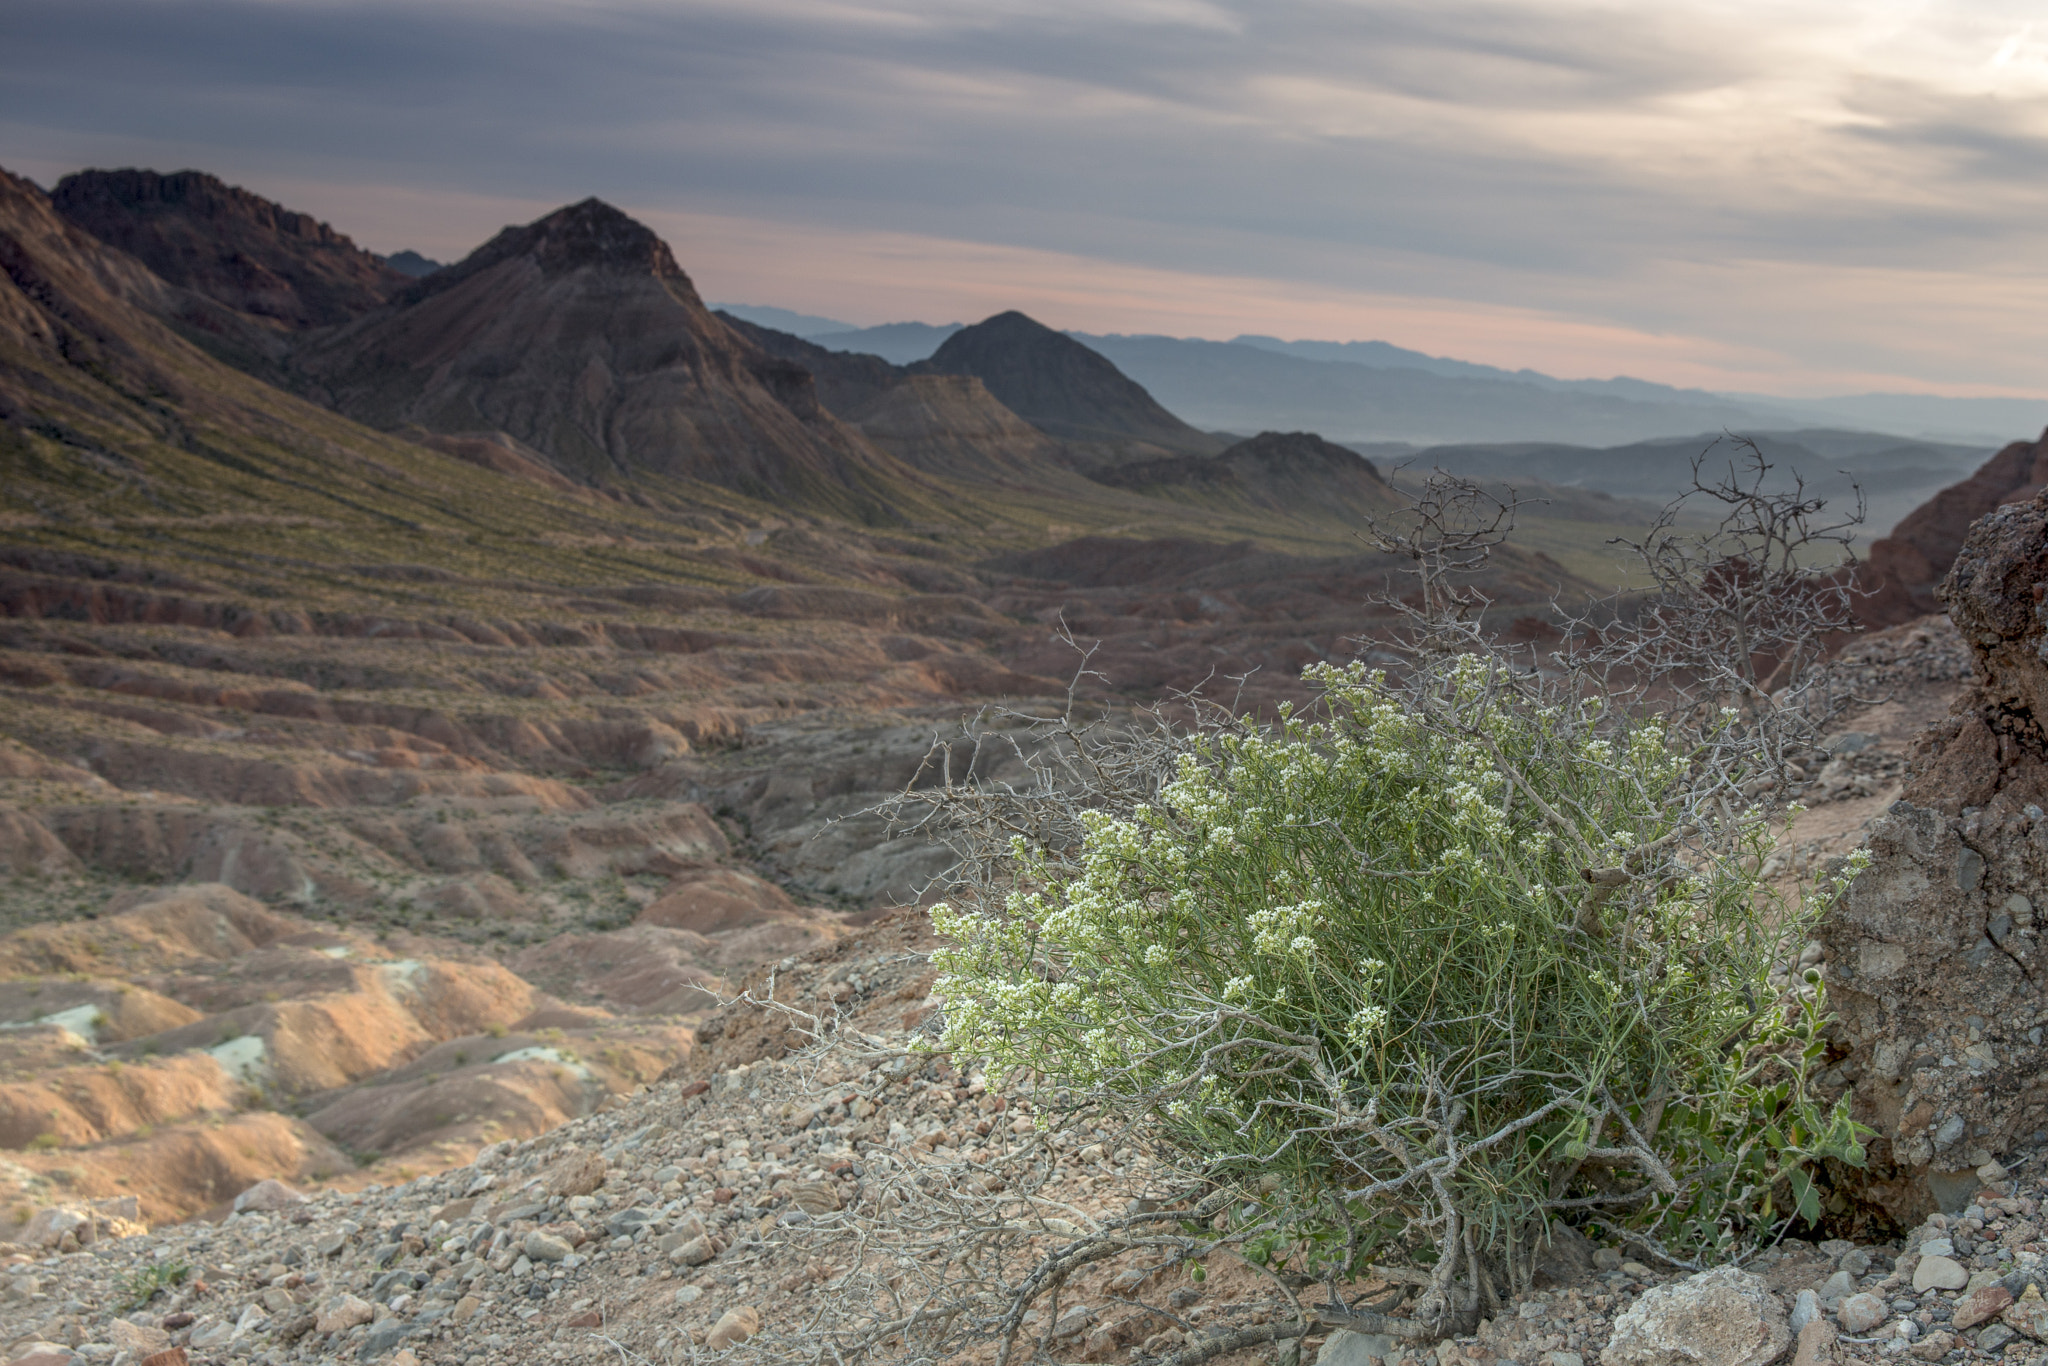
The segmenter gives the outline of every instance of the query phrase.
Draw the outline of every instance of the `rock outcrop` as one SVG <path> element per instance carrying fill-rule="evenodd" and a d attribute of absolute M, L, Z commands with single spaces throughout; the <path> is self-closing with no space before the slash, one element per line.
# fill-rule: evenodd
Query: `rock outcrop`
<path fill-rule="evenodd" d="M 2040 940 L 2048 873 L 2048 755 L 2042 736 L 2048 710 L 2048 497 L 2000 507 L 1973 525 L 1939 593 L 1974 656 L 1978 678 L 1946 720 L 1922 737 L 1903 797 L 1870 827 L 1871 863 L 1820 925 L 1841 1056 L 1836 1074 L 1849 1089 L 1857 1119 L 1876 1128 L 1863 1193 L 1903 1226 L 1938 1208 L 1957 1210 L 1993 1160 L 2048 1139 L 2048 959 Z"/>
<path fill-rule="evenodd" d="M 1975 521 L 2003 505 L 2028 501 L 2048 483 L 2048 431 L 2037 442 L 2016 441 L 2003 448 L 1966 480 L 1945 489 L 1899 522 L 1889 535 L 1872 543 L 1860 580 L 1872 594 L 1857 605 L 1858 614 L 1868 625 L 1888 626 L 1941 610 L 1936 590 Z"/>

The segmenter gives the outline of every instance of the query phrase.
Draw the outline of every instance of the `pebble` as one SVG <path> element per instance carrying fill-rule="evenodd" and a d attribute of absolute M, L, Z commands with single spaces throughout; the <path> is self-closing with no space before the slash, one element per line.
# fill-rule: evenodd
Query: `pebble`
<path fill-rule="evenodd" d="M 1857 1288 L 1856 1278 L 1846 1270 L 1839 1270 L 1832 1274 L 1818 1288 L 1817 1292 L 1819 1300 L 1823 1307 L 1830 1309 L 1837 1307 L 1842 1299 L 1855 1293 Z"/>
<path fill-rule="evenodd" d="M 1923 1254 L 1914 1270 L 1912 1284 L 1916 1293 L 1923 1293 L 1931 1289 L 1959 1290 L 1965 1287 L 1969 1278 L 1967 1270 L 1958 1262 L 1949 1256 Z"/>

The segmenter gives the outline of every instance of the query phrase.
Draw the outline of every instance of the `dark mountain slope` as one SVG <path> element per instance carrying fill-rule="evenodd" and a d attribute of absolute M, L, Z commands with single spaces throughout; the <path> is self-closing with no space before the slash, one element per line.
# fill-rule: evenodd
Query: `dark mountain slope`
<path fill-rule="evenodd" d="M 189 170 L 171 174 L 131 169 L 84 171 L 61 179 L 51 195 L 52 204 L 67 221 L 143 262 L 160 278 L 204 295 L 229 308 L 293 329 L 335 325 L 374 309 L 410 280 L 323 223 L 203 173 Z"/>
<path fill-rule="evenodd" d="M 802 339 L 722 312 L 717 317 L 770 355 L 802 366 L 814 376 L 819 400 L 836 416 L 853 424 L 885 451 L 922 470 L 968 480 L 1045 478 L 1067 457 L 1060 443 L 1007 409 L 975 376 L 915 373 L 874 355 L 834 351 Z"/>
<path fill-rule="evenodd" d="M 916 372 L 974 375 L 1008 408 L 1047 433 L 1070 440 L 1102 444 L 1129 460 L 1167 454 L 1213 455 L 1230 443 L 1182 422 L 1101 354 L 1019 312 L 1010 310 L 951 335 L 930 358 L 909 368 Z"/>
<path fill-rule="evenodd" d="M 448 434 L 502 431 L 542 453 L 563 473 L 583 483 L 609 484 L 647 475 L 707 481 L 747 493 L 878 521 L 933 506 L 915 474 L 838 421 L 820 403 L 809 371 L 760 350 L 710 313 L 660 237 L 616 209 L 593 198 L 501 233 L 466 259 L 413 282 L 386 307 L 334 332 L 315 336 L 293 354 L 293 365 L 314 397 L 359 420 L 388 429 L 413 425 Z"/>
<path fill-rule="evenodd" d="M 31 557 L 138 556 L 154 566 L 209 565 L 207 573 L 261 588 L 260 597 L 323 592 L 331 579 L 324 562 L 446 559 L 488 579 L 531 572 L 545 557 L 568 574 L 586 573 L 577 551 L 541 551 L 540 538 L 589 538 L 648 521 L 633 509 L 590 494 L 490 471 L 465 452 L 443 454 L 364 428 L 224 364 L 185 340 L 162 319 L 186 294 L 129 257 L 65 222 L 36 186 L 0 171 L 0 522 L 13 546 Z M 204 605 L 231 629 L 261 624 L 244 606 L 224 599 Z M 178 613 L 201 609 L 160 603 L 133 608 Z"/>
<path fill-rule="evenodd" d="M 1334 520 L 1355 526 L 1361 516 L 1388 512 L 1400 501 L 1373 464 L 1357 453 L 1322 440 L 1314 434 L 1267 432 L 1232 446 L 1215 457 L 1184 456 L 1137 462 L 1095 471 L 1091 476 L 1099 482 L 1181 502 L 1240 511 L 1262 511 L 1315 520 Z"/>

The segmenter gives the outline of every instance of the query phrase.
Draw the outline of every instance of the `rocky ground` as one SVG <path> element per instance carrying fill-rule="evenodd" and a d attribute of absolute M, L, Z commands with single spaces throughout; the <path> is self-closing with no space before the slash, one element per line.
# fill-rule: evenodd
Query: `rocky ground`
<path fill-rule="evenodd" d="M 0 1230 L 14 1244 L 0 1288 L 0 1345 L 15 1358 L 134 1363 L 175 1347 L 193 1361 L 377 1360 L 506 1363 L 589 1357 L 671 1362 L 727 1350 L 770 1364 L 872 1333 L 878 1302 L 953 1294 L 958 1229 L 981 1219 L 1006 1232 L 998 1280 L 1157 1194 L 1164 1175 L 1118 1137 L 1064 1128 L 1023 1091 L 996 1089 L 910 1048 L 932 1009 L 920 915 L 846 909 L 914 899 L 937 868 L 932 850 L 890 846 L 870 808 L 879 796 L 964 764 L 956 704 L 849 716 L 829 710 L 750 716 L 731 743 L 650 755 L 633 768 L 559 777 L 560 803 L 411 795 L 390 813 L 419 827 L 383 845 L 394 915 L 334 914 L 332 897 L 268 906 L 225 884 L 124 888 L 81 861 L 29 886 L 90 916 L 33 915 L 0 944 Z M 1674 1313 L 1747 1322 L 1768 1346 L 1810 1319 L 1801 1366 L 1836 1357 L 2031 1356 L 2040 1187 L 2017 1160 L 1963 1207 L 1886 1244 L 1787 1244 L 1747 1268 L 1762 1280 L 1707 1284 L 1636 1249 L 1561 1238 L 1540 1293 L 1450 1344 L 1407 1344 L 1342 1329 L 1350 1305 L 1385 1304 L 1400 1282 L 1344 1286 L 1304 1346 L 1328 1362 L 1451 1363 L 1633 1366 L 1637 1341 Z M 1287 1292 L 1226 1253 L 1207 1257 L 1203 1279 L 1157 1251 L 1104 1259 L 1020 1323 L 1055 1360 L 1165 1361 L 1229 1333 L 1228 1363 L 1289 1359 Z M 1791 794 L 1809 807 L 1780 844 L 1778 876 L 1790 881 L 1850 847 L 1897 795 L 1913 735 L 1948 709 L 1968 659 L 1946 622 L 1932 618 L 1858 641 L 1837 665 L 1861 696 Z M 49 748 L 15 748 L 15 795 L 46 831 L 83 806 L 130 821 L 107 847 L 163 823 L 157 808 L 86 770 L 60 772 Z M 372 866 L 321 805 L 294 847 L 339 868 Z M 293 807 L 247 816 L 257 830 L 293 829 Z M 833 1049 L 802 1048 L 820 1018 L 836 1022 Z M 714 1004 L 747 987 L 776 1007 Z M 957 1343 L 950 1359 L 993 1359 L 991 1346 Z"/>
<path fill-rule="evenodd" d="M 304 1196 L 275 1182 L 254 1185 L 229 1217 L 138 1232 L 115 1206 L 55 1205 L 37 1213 L 28 1244 L 0 1253 L 0 1344 L 14 1365 L 363 1361 L 464 1363 L 471 1366 L 557 1361 L 813 1360 L 892 1310 L 941 1300 L 947 1288 L 915 1226 L 921 1213 L 960 1215 L 944 1198 L 996 1200 L 1026 1259 L 1075 1243 L 1158 1187 L 1159 1173 L 1112 1136 L 1055 1127 L 1032 1102 L 910 1047 L 932 1006 L 918 917 L 903 913 L 755 985 L 789 1010 L 729 1009 L 691 1063 L 633 1096 L 534 1139 L 490 1144 L 465 1165 L 400 1184 Z M 1212 1359 L 1233 1363 L 1303 1360 L 1395 1366 L 1664 1362 L 1677 1336 L 1714 1361 L 1762 1362 L 1795 1350 L 1801 1366 L 1840 1360 L 2029 1360 L 2048 1355 L 2041 1212 L 2048 1178 L 2015 1159 L 2015 1171 L 1987 1168 L 1966 1207 L 1883 1244 L 1785 1242 L 1742 1267 L 1695 1275 L 1630 1246 L 1598 1246 L 1561 1232 L 1532 1293 L 1458 1340 L 1408 1343 L 1330 1326 L 1346 1309 L 1302 1298 L 1323 1321 L 1305 1340 L 1255 1343 Z M 1277 1283 L 1221 1252 L 1193 1268 L 1153 1249 L 1098 1261 L 1022 1318 L 1054 1361 L 1147 1362 L 1292 1320 Z M 834 1021 L 836 1046 L 783 1051 L 822 1020 Z M 1383 1298 L 1391 1283 L 1373 1280 L 1339 1288 L 1348 1307 Z M 987 1344 L 946 1359 L 993 1359 Z"/>

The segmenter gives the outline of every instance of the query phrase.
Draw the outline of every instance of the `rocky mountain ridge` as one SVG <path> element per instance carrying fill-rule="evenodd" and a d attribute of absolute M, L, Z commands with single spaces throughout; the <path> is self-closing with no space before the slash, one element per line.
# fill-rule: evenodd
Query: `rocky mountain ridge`
<path fill-rule="evenodd" d="M 294 330 L 338 324 L 375 308 L 408 283 L 408 278 L 327 225 L 202 172 L 188 170 L 170 174 L 132 169 L 77 172 L 58 181 L 49 201 L 68 222 L 141 261 L 163 280 L 212 298 L 231 309 Z"/>

